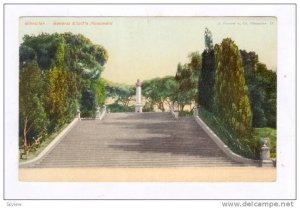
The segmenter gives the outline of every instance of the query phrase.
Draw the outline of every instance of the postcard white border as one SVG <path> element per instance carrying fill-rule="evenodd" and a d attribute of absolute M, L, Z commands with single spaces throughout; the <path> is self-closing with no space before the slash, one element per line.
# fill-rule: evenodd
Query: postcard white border
<path fill-rule="evenodd" d="M 12 199 L 295 199 L 295 142 L 296 138 L 295 131 L 296 112 L 295 107 L 296 80 L 295 67 L 295 42 L 295 5 L 290 5 L 5 5 L 5 12 L 5 89 L 5 147 L 5 199 Z M 277 67 L 278 85 L 278 131 L 278 156 L 277 181 L 272 183 L 32 183 L 18 182 L 18 159 L 16 155 L 17 139 L 18 109 L 18 59 L 19 37 L 19 20 L 20 16 L 272 16 L 277 17 L 278 31 L 278 63 Z"/>

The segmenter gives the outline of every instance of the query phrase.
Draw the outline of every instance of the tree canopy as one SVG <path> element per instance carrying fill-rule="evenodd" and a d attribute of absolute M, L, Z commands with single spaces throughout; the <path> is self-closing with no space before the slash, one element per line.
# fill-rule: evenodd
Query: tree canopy
<path fill-rule="evenodd" d="M 215 45 L 216 61 L 215 94 L 214 98 L 216 115 L 226 124 L 229 129 L 243 139 L 249 138 L 251 131 L 252 123 L 252 114 L 250 105 L 249 94 L 244 75 L 244 71 L 238 47 L 231 39 L 227 38 L 222 41 L 221 45 Z"/>
<path fill-rule="evenodd" d="M 33 137 L 39 136 L 43 132 L 49 133 L 57 129 L 74 118 L 77 108 L 80 108 L 83 116 L 93 116 L 96 106 L 104 103 L 104 84 L 100 78 L 101 73 L 108 58 L 108 52 L 100 45 L 94 44 L 87 38 L 80 34 L 64 33 L 60 34 L 56 33 L 51 34 L 43 33 L 39 35 L 25 35 L 19 49 L 19 64 L 20 72 L 19 76 L 20 80 L 19 84 L 20 94 L 19 102 L 20 106 L 20 133 L 23 137 L 23 144 L 28 147 Z"/>
<path fill-rule="evenodd" d="M 143 90 L 142 91 L 143 95 L 146 99 L 146 105 L 148 108 L 153 110 L 155 106 L 162 111 L 165 111 L 166 107 L 165 104 L 170 105 L 174 103 L 176 94 L 177 84 L 175 81 L 174 77 L 170 76 L 165 76 L 167 77 L 160 78 L 156 78 L 149 80 L 144 81 L 142 86 Z"/>
<path fill-rule="evenodd" d="M 244 50 L 239 50 L 237 46 L 232 39 L 228 38 L 223 39 L 222 43 L 212 47 L 212 34 L 207 28 L 204 33 L 205 45 L 205 49 L 202 54 L 202 66 L 199 74 L 198 93 L 198 102 L 203 109 L 209 114 L 213 115 L 216 120 L 221 121 L 217 124 L 223 126 L 219 129 L 226 129 L 225 135 L 230 135 L 231 145 L 241 153 L 246 149 L 250 150 L 251 157 L 257 157 L 259 150 L 259 144 L 254 139 L 252 133 L 254 128 L 271 127 L 276 129 L 276 72 L 268 69 L 265 64 L 259 62 L 259 56 L 253 51 L 248 52 Z"/>
<path fill-rule="evenodd" d="M 198 52 L 194 52 L 189 54 L 188 59 L 189 57 L 189 61 L 188 63 L 183 65 L 180 63 L 177 65 L 177 69 L 175 77 L 176 82 L 177 80 L 178 88 L 176 94 L 176 100 L 178 104 L 180 107 L 180 111 L 183 111 L 185 105 L 195 103 L 197 99 L 197 91 L 198 81 L 202 63 L 201 56 Z"/>

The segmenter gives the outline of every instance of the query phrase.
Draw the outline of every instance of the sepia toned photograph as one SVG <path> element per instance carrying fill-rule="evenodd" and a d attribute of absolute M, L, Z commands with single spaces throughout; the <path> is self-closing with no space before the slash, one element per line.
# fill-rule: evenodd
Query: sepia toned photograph
<path fill-rule="evenodd" d="M 265 182 L 276 181 L 276 166 L 277 52 L 277 19 L 272 17 L 179 17 L 20 17 L 19 24 L 19 181 L 26 181 L 168 181 L 239 182 Z"/>

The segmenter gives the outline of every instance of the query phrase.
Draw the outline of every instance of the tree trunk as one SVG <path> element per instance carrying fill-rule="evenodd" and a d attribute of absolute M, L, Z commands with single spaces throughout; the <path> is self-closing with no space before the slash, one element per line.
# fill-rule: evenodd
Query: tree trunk
<path fill-rule="evenodd" d="M 23 134 L 23 138 L 24 146 L 28 145 L 27 144 L 27 126 L 28 120 L 26 117 L 24 124 Z"/>
<path fill-rule="evenodd" d="M 181 104 L 180 108 L 181 106 L 181 110 L 179 111 L 183 112 L 184 108 L 185 105 L 183 104 Z"/>
<path fill-rule="evenodd" d="M 23 144 L 24 142 L 23 147 L 24 153 L 26 156 L 26 160 L 28 156 L 28 151 L 27 136 L 27 132 L 28 132 L 27 128 L 28 122 L 28 118 L 26 117 L 25 119 L 23 133 Z"/>
<path fill-rule="evenodd" d="M 161 108 L 162 111 L 165 112 L 164 103 L 162 102 L 160 102 Z"/>

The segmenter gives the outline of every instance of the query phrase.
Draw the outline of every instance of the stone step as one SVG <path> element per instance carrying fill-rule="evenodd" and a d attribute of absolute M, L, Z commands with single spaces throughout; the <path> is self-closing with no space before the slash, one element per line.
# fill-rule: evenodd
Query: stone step
<path fill-rule="evenodd" d="M 175 120 L 170 113 L 110 113 L 102 120 L 83 120 L 77 123 L 75 127 L 56 145 L 54 149 L 50 152 L 39 162 L 30 166 L 37 167 L 202 167 L 225 166 L 245 166 L 230 160 L 197 124 L 192 117 L 186 117 Z"/>
<path fill-rule="evenodd" d="M 59 164 L 63 165 L 64 164 L 81 164 L 79 163 L 85 164 L 89 163 L 90 164 L 107 164 L 112 163 L 112 164 L 116 163 L 129 164 L 150 164 L 148 163 L 155 164 L 235 164 L 242 165 L 235 162 L 230 161 L 218 160 L 182 160 L 178 159 L 170 160 L 157 160 L 132 158 L 106 158 L 97 160 L 96 159 L 90 160 L 83 160 L 77 159 L 71 160 L 47 161 L 43 161 L 36 165 L 47 164 L 52 164 L 54 165 Z"/>
<path fill-rule="evenodd" d="M 79 156 L 83 157 L 82 154 L 95 155 L 99 156 L 106 155 L 111 156 L 120 154 L 124 155 L 141 156 L 141 157 L 146 156 L 156 157 L 157 156 L 166 157 L 167 155 L 178 156 L 178 157 L 182 156 L 189 157 L 187 156 L 192 156 L 198 158 L 207 158 L 205 157 L 213 158 L 218 157 L 227 158 L 222 155 L 222 154 L 218 152 L 217 154 L 211 155 L 212 154 L 205 155 L 205 152 L 179 152 L 181 151 L 168 152 L 166 153 L 162 151 L 161 152 L 157 151 L 140 151 L 136 153 L 134 153 L 130 151 L 126 152 L 122 151 L 110 152 L 96 153 L 92 153 L 88 151 L 83 151 L 85 152 L 71 153 L 58 153 L 56 152 L 48 155 L 48 157 L 51 157 L 55 154 L 56 157 L 74 157 Z M 89 156 L 84 156 L 87 157 L 91 157 Z"/>
<path fill-rule="evenodd" d="M 158 167 L 165 168 L 171 168 L 175 167 L 179 168 L 186 167 L 244 167 L 239 165 L 233 164 L 193 164 L 189 165 L 185 164 L 148 164 L 150 165 L 144 164 L 132 164 L 134 165 L 127 164 L 123 164 L 119 163 L 121 164 L 103 164 L 99 165 L 91 164 L 71 164 L 65 165 L 67 164 L 61 165 L 50 165 L 36 166 L 32 166 L 32 168 L 72 168 L 85 167 L 96 168 L 94 167 L 103 168 L 113 168 L 111 167 L 118 168 L 160 168 Z"/>
<path fill-rule="evenodd" d="M 126 162 L 122 161 L 108 161 L 105 163 L 82 162 L 77 163 L 72 161 L 68 163 L 45 163 L 33 166 L 31 167 L 46 167 L 44 166 L 51 167 L 82 167 L 86 166 L 95 167 L 109 167 L 113 166 L 118 167 L 116 166 L 127 167 L 147 167 L 164 166 L 169 167 L 167 166 L 172 166 L 193 167 L 202 167 L 209 166 L 211 167 L 216 166 L 214 167 L 223 166 L 231 166 L 244 167 L 247 165 L 242 165 L 234 163 L 220 163 L 216 162 L 206 163 L 196 163 L 198 162 L 184 163 L 177 162 L 171 163 L 154 163 L 150 161 L 148 162 L 138 162 L 130 161 Z"/>
<path fill-rule="evenodd" d="M 51 164 L 55 165 L 62 164 L 67 164 L 70 162 L 73 164 L 81 164 L 79 163 L 87 164 L 85 163 L 94 164 L 100 164 L 117 163 L 121 162 L 125 164 L 128 163 L 132 163 L 134 164 L 138 162 L 157 164 L 179 164 L 177 163 L 184 164 L 238 164 L 236 163 L 231 161 L 217 160 L 179 160 L 181 159 L 169 161 L 170 160 L 154 160 L 148 159 L 148 160 L 136 158 L 109 158 L 111 159 L 101 160 L 79 160 L 81 159 L 76 160 L 72 160 L 46 161 L 41 162 L 38 164 Z"/>
<path fill-rule="evenodd" d="M 217 157 L 218 156 L 212 157 L 200 157 L 189 155 L 180 155 L 172 154 L 155 156 L 147 155 L 143 155 L 125 154 L 119 153 L 121 154 L 112 154 L 98 155 L 94 155 L 88 156 L 90 157 L 79 155 L 68 155 L 60 156 L 62 155 L 48 156 L 47 160 L 46 157 L 43 161 L 51 160 L 55 160 L 57 159 L 62 161 L 72 159 L 87 159 L 100 158 L 98 159 L 105 158 L 132 158 L 136 159 L 139 158 L 143 158 L 140 160 L 145 160 L 149 159 L 156 160 L 167 160 L 171 158 L 171 159 L 184 158 L 182 157 L 186 158 L 181 160 L 185 160 L 211 160 L 219 160 L 228 161 L 230 160 L 226 158 L 221 156 Z"/>
<path fill-rule="evenodd" d="M 105 155 L 110 155 L 110 156 L 119 154 L 126 155 L 151 156 L 156 157 L 154 156 L 159 156 L 163 157 L 169 154 L 175 156 L 191 156 L 199 158 L 204 157 L 209 157 L 213 158 L 216 157 L 220 157 L 227 158 L 220 152 L 219 152 L 211 154 L 211 151 L 191 151 L 187 152 L 181 151 L 171 151 L 165 152 L 164 150 L 160 151 L 159 150 L 154 150 L 152 151 L 147 149 L 143 150 L 142 149 L 138 151 L 134 151 L 128 150 L 127 152 L 121 151 L 113 151 L 115 152 L 109 151 L 104 151 L 101 153 L 97 153 L 88 151 L 75 152 L 77 153 L 69 152 L 64 153 L 62 152 L 58 152 L 56 151 L 51 154 L 48 155 L 48 157 L 55 154 L 55 156 L 60 157 L 66 157 L 68 156 L 73 157 L 78 156 L 82 156 L 82 154 L 93 155 L 100 155 L 98 156 Z M 85 156 L 88 157 L 90 156 Z"/>
<path fill-rule="evenodd" d="M 162 157 L 142 157 L 139 155 L 114 155 L 110 155 L 108 154 L 103 156 L 99 155 L 93 155 L 89 157 L 81 156 L 72 156 L 70 155 L 63 158 L 57 155 L 58 156 L 52 156 L 45 159 L 41 161 L 51 161 L 49 160 L 55 161 L 56 159 L 60 161 L 71 160 L 80 160 L 99 159 L 103 159 L 107 158 L 110 159 L 119 158 L 128 159 L 147 160 L 154 160 L 158 161 L 165 160 L 169 160 L 167 161 L 179 159 L 189 161 L 189 160 L 206 161 L 210 160 L 215 161 L 230 161 L 226 158 L 222 157 L 199 157 L 185 156 L 185 158 L 181 157 L 177 155 L 170 155 Z"/>
<path fill-rule="evenodd" d="M 149 149 L 143 148 L 145 149 L 140 149 L 135 151 L 134 149 L 129 149 L 127 150 L 128 152 L 127 154 L 135 154 L 132 152 L 136 152 L 140 155 L 142 155 L 148 152 L 154 154 L 166 154 L 170 153 L 171 154 L 184 155 L 188 155 L 192 153 L 196 155 L 194 156 L 203 156 L 205 152 L 206 154 L 207 152 L 210 157 L 221 155 L 223 156 L 223 155 L 221 151 L 217 151 L 212 154 L 209 154 L 210 152 L 214 150 L 205 149 L 201 149 L 194 151 L 188 151 L 188 152 L 183 150 L 181 151 L 174 148 L 173 149 L 169 148 L 168 151 L 165 151 L 165 149 L 159 149 L 161 148 L 153 149 Z M 81 155 L 81 153 L 87 153 L 100 155 L 105 154 L 113 154 L 115 153 L 113 152 L 126 154 L 126 150 L 124 152 L 123 150 L 109 151 L 105 150 L 101 152 L 97 153 L 97 152 L 87 148 L 88 149 L 83 149 L 79 151 L 78 150 L 70 151 L 62 151 L 56 150 L 52 153 L 63 156 L 64 155 L 73 155 L 73 156 L 77 155 Z"/>

